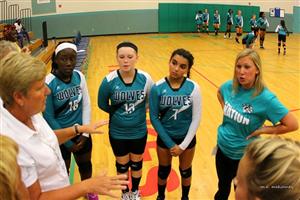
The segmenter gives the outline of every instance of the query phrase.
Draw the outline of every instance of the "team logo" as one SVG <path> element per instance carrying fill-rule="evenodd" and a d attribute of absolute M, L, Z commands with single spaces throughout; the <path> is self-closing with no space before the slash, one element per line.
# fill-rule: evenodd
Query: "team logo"
<path fill-rule="evenodd" d="M 241 105 L 243 106 L 243 112 L 246 113 L 252 113 L 253 111 L 253 107 L 249 104 L 245 104 Z"/>

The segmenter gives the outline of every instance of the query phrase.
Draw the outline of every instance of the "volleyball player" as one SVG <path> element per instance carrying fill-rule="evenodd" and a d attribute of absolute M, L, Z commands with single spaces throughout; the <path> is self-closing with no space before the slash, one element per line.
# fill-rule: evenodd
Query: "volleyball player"
<path fill-rule="evenodd" d="M 90 124 L 91 113 L 90 100 L 86 81 L 84 75 L 79 71 L 74 69 L 76 64 L 77 48 L 75 44 L 67 42 L 62 42 L 57 45 L 52 57 L 52 66 L 51 73 L 47 75 L 46 82 L 51 92 L 47 99 L 46 108 L 43 114 L 44 117 L 52 129 L 55 130 L 72 126 L 76 124 Z M 92 176 L 92 164 L 91 160 L 92 144 L 91 136 L 87 132 L 72 138 L 60 146 L 60 149 L 68 171 L 69 171 L 71 159 L 71 154 L 72 152 L 79 169 L 81 180 L 86 180 Z M 98 198 L 96 194 L 91 193 L 86 195 L 89 200 L 97 200 Z"/>
<path fill-rule="evenodd" d="M 192 163 L 195 151 L 196 139 L 196 133 L 200 122 L 201 112 L 201 96 L 198 84 L 190 79 L 190 71 L 195 59 L 190 52 L 183 49 L 178 49 L 173 52 L 169 61 L 169 75 L 156 83 L 151 90 L 150 97 L 150 118 L 153 126 L 158 134 L 157 141 L 157 153 L 159 162 L 158 173 L 158 193 L 157 200 L 161 200 L 165 199 L 165 190 L 169 174 L 171 170 L 172 157 L 179 157 L 179 168 L 181 176 L 182 192 L 182 200 L 189 200 L 189 191 L 191 186 L 192 170 Z"/>
<path fill-rule="evenodd" d="M 132 188 L 130 192 L 129 187 L 122 191 L 122 199 L 125 200 L 129 199 L 138 200 L 140 199 L 139 186 L 142 174 L 143 156 L 147 138 L 146 115 L 146 102 L 153 82 L 151 78 L 147 73 L 135 68 L 135 65 L 138 59 L 138 49 L 136 45 L 130 42 L 122 42 L 117 47 L 117 60 L 120 68 L 108 74 L 103 80 L 99 89 L 98 96 L 98 104 L 99 108 L 108 113 L 110 118 L 109 125 L 109 137 L 112 149 L 116 159 L 116 168 L 118 174 L 127 174 L 130 167 L 131 171 Z"/>

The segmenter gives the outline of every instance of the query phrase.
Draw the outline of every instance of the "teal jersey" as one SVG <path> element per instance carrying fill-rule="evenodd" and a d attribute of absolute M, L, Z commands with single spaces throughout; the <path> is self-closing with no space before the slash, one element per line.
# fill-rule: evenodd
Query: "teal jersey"
<path fill-rule="evenodd" d="M 277 31 L 279 35 L 287 35 L 288 31 L 288 30 L 280 25 L 278 25 L 275 31 L 276 33 Z"/>
<path fill-rule="evenodd" d="M 260 17 L 257 21 L 257 25 L 259 29 L 260 28 L 267 29 L 265 28 L 269 27 L 269 23 L 267 19 L 268 18 L 264 18 Z"/>
<path fill-rule="evenodd" d="M 167 77 L 157 82 L 151 89 L 149 105 L 150 107 L 150 117 L 152 124 L 156 131 L 159 135 L 162 140 L 168 148 L 172 148 L 176 143 L 171 139 L 184 139 L 182 143 L 179 145 L 181 149 L 186 149 L 192 140 L 196 133 L 200 122 L 201 112 L 201 98 L 198 84 L 187 78 L 183 82 L 179 89 L 172 89 L 169 83 Z"/>
<path fill-rule="evenodd" d="M 250 32 L 244 36 L 243 37 L 243 41 L 244 39 L 246 43 L 245 44 L 248 49 L 252 43 L 253 44 L 255 41 L 256 37 L 253 31 L 251 32 Z"/>
<path fill-rule="evenodd" d="M 214 14 L 213 20 L 213 24 L 221 24 L 220 19 L 220 15 L 218 14 Z"/>
<path fill-rule="evenodd" d="M 226 19 L 227 25 L 229 23 L 233 24 L 233 17 L 231 13 L 227 13 Z"/>
<path fill-rule="evenodd" d="M 241 87 L 239 87 L 237 95 L 233 93 L 232 81 L 228 81 L 219 88 L 224 101 L 223 118 L 223 122 L 218 128 L 218 135 L 217 140 L 218 146 L 227 157 L 236 160 L 240 160 L 243 156 L 245 147 L 256 138 L 254 137 L 246 141 L 246 137 L 262 126 L 267 119 L 274 124 L 278 123 L 288 112 L 288 109 L 280 103 L 276 96 L 266 88 L 257 96 L 253 97 L 253 89 L 246 90 Z"/>
<path fill-rule="evenodd" d="M 99 89 L 98 94 L 98 107 L 110 115 L 109 128 L 109 133 L 112 138 L 117 139 L 137 139 L 141 138 L 145 136 L 147 132 L 146 121 L 146 101 L 148 97 L 151 87 L 153 83 L 151 78 L 149 74 L 140 70 L 136 70 L 134 78 L 131 84 L 126 84 L 123 80 L 119 72 L 119 70 L 115 70 L 107 75 L 102 82 Z"/>
<path fill-rule="evenodd" d="M 203 24 L 203 14 L 199 13 L 197 13 L 195 17 L 196 24 L 199 25 Z"/>
<path fill-rule="evenodd" d="M 46 108 L 43 114 L 44 117 L 50 126 L 54 130 L 64 128 L 72 126 L 76 123 L 81 124 L 86 124 L 90 123 L 90 100 L 86 83 L 84 76 L 80 71 L 74 70 L 71 78 L 70 82 L 67 83 L 61 80 L 53 74 L 48 74 L 46 78 L 46 83 L 51 91 L 51 93 L 47 98 L 46 104 Z"/>
<path fill-rule="evenodd" d="M 249 23 L 252 28 L 258 27 L 257 26 L 257 21 L 254 19 L 250 19 Z"/>
<path fill-rule="evenodd" d="M 208 22 L 209 20 L 209 13 L 203 13 L 203 16 L 202 14 L 203 21 L 204 21 Z"/>
<path fill-rule="evenodd" d="M 243 17 L 238 15 L 236 15 L 235 18 L 235 26 L 243 27 Z"/>

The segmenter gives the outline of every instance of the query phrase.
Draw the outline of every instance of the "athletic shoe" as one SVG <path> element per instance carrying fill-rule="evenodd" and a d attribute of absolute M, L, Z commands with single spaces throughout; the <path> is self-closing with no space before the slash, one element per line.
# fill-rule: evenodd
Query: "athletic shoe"
<path fill-rule="evenodd" d="M 131 193 L 129 192 L 124 192 L 126 193 L 122 193 L 121 200 L 131 200 Z"/>
<path fill-rule="evenodd" d="M 140 199 L 140 194 L 138 190 L 137 190 L 131 193 L 131 200 L 140 200 L 141 198 Z"/>
<path fill-rule="evenodd" d="M 181 197 L 181 200 L 189 200 L 189 197 L 188 197 L 184 196 L 186 197 Z"/>
<path fill-rule="evenodd" d="M 228 36 L 224 35 L 224 39 L 228 38 L 226 37 Z"/>
<path fill-rule="evenodd" d="M 87 200 L 99 200 L 98 195 L 97 194 L 89 193 L 88 193 L 86 197 Z"/>

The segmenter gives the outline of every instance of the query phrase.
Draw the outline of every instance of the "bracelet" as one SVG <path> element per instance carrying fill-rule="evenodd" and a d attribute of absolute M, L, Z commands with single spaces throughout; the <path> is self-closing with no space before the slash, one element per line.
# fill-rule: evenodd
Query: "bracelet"
<path fill-rule="evenodd" d="M 76 135 L 79 135 L 80 133 L 78 128 L 79 124 L 74 124 L 75 131 Z"/>

